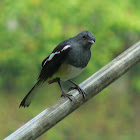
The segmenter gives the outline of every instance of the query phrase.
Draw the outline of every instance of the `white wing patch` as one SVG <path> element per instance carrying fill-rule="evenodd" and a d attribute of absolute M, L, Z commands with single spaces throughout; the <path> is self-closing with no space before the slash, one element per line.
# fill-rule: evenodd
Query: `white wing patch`
<path fill-rule="evenodd" d="M 55 55 L 61 53 L 59 52 L 55 52 L 54 54 L 53 52 L 45 62 L 52 60 L 52 59 Z"/>
<path fill-rule="evenodd" d="M 61 52 L 66 50 L 71 47 L 70 46 L 70 45 L 66 45 L 61 51 Z"/>
<path fill-rule="evenodd" d="M 63 49 L 57 52 L 52 53 L 49 57 L 47 60 L 46 58 L 46 60 L 43 65 L 43 66 L 49 61 L 51 61 L 56 54 L 59 54 L 64 51 L 68 49 L 69 47 L 70 49 L 70 45 L 66 45 Z"/>

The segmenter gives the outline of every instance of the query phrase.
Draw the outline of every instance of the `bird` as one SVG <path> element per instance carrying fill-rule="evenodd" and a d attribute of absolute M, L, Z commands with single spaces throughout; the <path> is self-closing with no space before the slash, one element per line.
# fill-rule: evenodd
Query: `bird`
<path fill-rule="evenodd" d="M 81 74 L 86 67 L 91 57 L 91 47 L 95 42 L 95 37 L 91 32 L 84 30 L 77 35 L 66 40 L 57 45 L 49 56 L 44 59 L 42 63 L 42 67 L 41 71 L 37 80 L 37 82 L 20 103 L 19 108 L 22 107 L 29 107 L 29 106 L 34 98 L 35 96 L 44 85 L 48 85 L 53 83 L 56 82 L 58 83 L 62 92 L 62 96 L 69 98 L 70 102 L 71 101 L 73 100 L 69 97 L 73 95 L 71 95 L 64 92 L 61 84 L 62 81 L 67 81 L 73 84 L 76 87 L 70 88 L 73 89 L 77 89 L 83 96 L 84 99 L 85 97 L 85 92 L 75 83 L 71 80 Z"/>

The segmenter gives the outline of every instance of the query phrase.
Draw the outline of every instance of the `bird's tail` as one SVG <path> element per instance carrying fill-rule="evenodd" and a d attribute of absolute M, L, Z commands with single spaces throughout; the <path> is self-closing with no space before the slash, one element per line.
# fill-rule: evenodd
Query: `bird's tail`
<path fill-rule="evenodd" d="M 28 107 L 31 103 L 38 91 L 43 87 L 44 83 L 39 81 L 38 81 L 28 93 L 24 98 L 20 104 L 19 108 L 23 106 L 24 107 Z"/>

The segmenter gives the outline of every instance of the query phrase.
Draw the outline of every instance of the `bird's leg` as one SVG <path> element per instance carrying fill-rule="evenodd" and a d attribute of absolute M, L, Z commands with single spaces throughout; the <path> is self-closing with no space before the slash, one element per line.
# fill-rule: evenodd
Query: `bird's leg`
<path fill-rule="evenodd" d="M 71 101 L 73 100 L 68 96 L 72 96 L 73 95 L 66 94 L 63 90 L 60 82 L 60 78 L 59 77 L 57 81 L 61 89 L 62 93 L 61 97 L 64 96 L 65 97 L 69 97 L 67 98 Z"/>
<path fill-rule="evenodd" d="M 48 84 L 51 84 L 55 82 L 59 82 L 57 81 L 61 79 L 59 78 L 55 78 L 53 79 L 48 81 Z"/>
<path fill-rule="evenodd" d="M 75 87 L 71 87 L 70 90 L 76 89 L 81 93 L 82 93 L 84 100 L 86 97 L 85 92 L 75 83 L 70 80 L 67 80 L 74 85 L 75 85 Z"/>

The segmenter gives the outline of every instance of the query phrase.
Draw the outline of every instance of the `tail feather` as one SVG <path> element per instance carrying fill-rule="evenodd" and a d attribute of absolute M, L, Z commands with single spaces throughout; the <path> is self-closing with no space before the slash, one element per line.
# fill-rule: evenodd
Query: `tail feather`
<path fill-rule="evenodd" d="M 23 106 L 24 107 L 29 107 L 29 106 L 37 93 L 39 90 L 40 89 L 42 88 L 43 84 L 42 82 L 38 81 L 28 93 L 24 98 L 20 104 L 19 108 Z"/>

